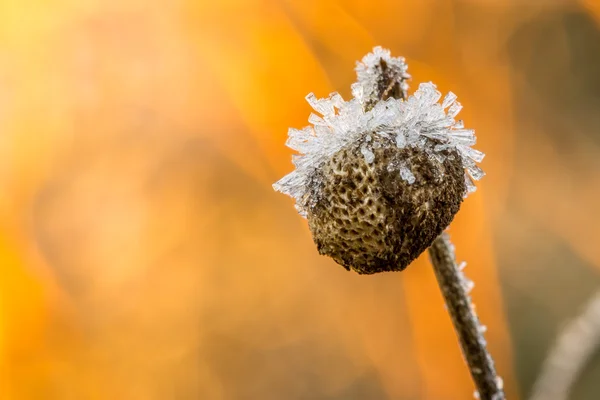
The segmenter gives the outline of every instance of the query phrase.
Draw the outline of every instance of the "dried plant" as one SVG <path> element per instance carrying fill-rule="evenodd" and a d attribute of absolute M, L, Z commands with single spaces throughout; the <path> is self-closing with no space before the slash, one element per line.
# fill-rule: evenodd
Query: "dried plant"
<path fill-rule="evenodd" d="M 534 385 L 530 400 L 567 400 L 578 377 L 592 356 L 600 346 L 600 290 L 592 296 L 580 314 L 570 322 L 560 331 L 558 336 L 543 364 L 540 375 Z"/>
<path fill-rule="evenodd" d="M 306 99 L 321 116 L 311 114 L 308 121 L 313 124 L 301 130 L 290 129 L 287 145 L 301 154 L 292 157 L 296 169 L 273 185 L 276 190 L 289 195 L 296 200 L 296 208 L 307 220 L 319 253 L 329 256 L 345 268 L 361 274 L 370 274 L 387 271 L 401 271 L 428 248 L 436 274 L 480 398 L 500 400 L 504 398 L 501 382 L 497 377 L 468 294 L 471 286 L 455 263 L 453 248 L 443 231 L 448 227 L 466 196 L 475 190 L 473 180 L 478 180 L 485 174 L 476 164 L 484 158 L 483 153 L 470 147 L 476 143 L 475 132 L 454 119 L 462 107 L 453 93 L 448 93 L 440 104 L 441 94 L 433 83 L 423 83 L 413 95 L 408 96 L 407 67 L 404 58 L 393 58 L 388 50 L 377 47 L 356 65 L 358 80 L 352 87 L 353 98 L 346 102 L 337 92 L 324 99 L 317 99 L 311 92 Z"/>

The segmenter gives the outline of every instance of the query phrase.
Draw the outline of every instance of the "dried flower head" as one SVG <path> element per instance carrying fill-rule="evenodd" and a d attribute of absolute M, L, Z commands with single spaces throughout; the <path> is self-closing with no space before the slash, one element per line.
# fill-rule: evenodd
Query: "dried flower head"
<path fill-rule="evenodd" d="M 454 121 L 461 108 L 453 93 L 448 93 L 440 104 L 441 94 L 432 83 L 422 83 L 413 95 L 406 97 L 408 73 L 404 59 L 391 57 L 388 51 L 377 47 L 356 66 L 358 81 L 352 85 L 353 99 L 345 102 L 337 92 L 324 99 L 317 99 L 311 92 L 306 99 L 319 115 L 311 114 L 308 121 L 313 125 L 300 130 L 290 129 L 287 145 L 301 154 L 292 157 L 296 169 L 273 185 L 275 189 L 294 198 L 299 212 L 308 219 L 310 229 L 319 252 L 328 255 L 346 268 L 364 274 L 402 270 L 428 247 L 451 222 L 465 196 L 476 189 L 472 179 L 479 180 L 485 173 L 475 164 L 483 159 L 484 154 L 470 147 L 477 141 L 473 130 L 464 129 L 462 121 Z"/>

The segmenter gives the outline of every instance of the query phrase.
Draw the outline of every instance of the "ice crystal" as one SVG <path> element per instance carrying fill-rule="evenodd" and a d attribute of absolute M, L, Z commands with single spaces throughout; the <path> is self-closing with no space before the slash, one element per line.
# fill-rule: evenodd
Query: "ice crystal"
<path fill-rule="evenodd" d="M 464 289 L 466 293 L 470 293 L 474 287 L 474 282 L 470 279 L 463 275 L 462 286 L 463 284 L 463 289 Z"/>
<path fill-rule="evenodd" d="M 404 165 L 400 165 L 400 175 L 403 180 L 410 184 L 414 183 L 416 178 L 408 167 Z"/>
<path fill-rule="evenodd" d="M 504 382 L 502 378 L 501 377 L 497 377 L 496 380 L 497 387 L 500 389 L 503 389 L 504 387 Z"/>
<path fill-rule="evenodd" d="M 368 164 L 372 164 L 375 158 L 375 156 L 371 149 L 366 145 L 363 145 L 360 149 L 361 152 L 365 159 L 365 160 Z"/>
<path fill-rule="evenodd" d="M 402 77 L 409 77 L 404 59 L 391 57 L 389 51 L 377 47 L 358 63 L 356 69 L 358 80 L 352 87 L 353 98 L 346 102 L 338 93 L 331 93 L 328 98 L 318 99 L 312 92 L 305 98 L 318 115 L 312 113 L 308 119 L 312 125 L 299 130 L 290 128 L 287 146 L 299 152 L 292 160 L 296 168 L 273 185 L 274 189 L 294 198 L 299 212 L 304 216 L 315 200 L 310 197 L 319 186 L 318 174 L 314 173 L 338 151 L 359 141 L 365 141 L 360 150 L 368 164 L 373 163 L 375 155 L 370 140 L 375 136 L 390 139 L 389 143 L 400 148 L 421 148 L 431 159 L 441 162 L 449 154 L 446 150 L 455 150 L 460 157 L 465 170 L 466 196 L 476 189 L 472 181 L 482 179 L 484 172 L 475 164 L 482 161 L 484 154 L 470 147 L 477 141 L 473 129 L 465 129 L 462 121 L 455 121 L 455 117 L 462 107 L 453 93 L 448 93 L 440 104 L 441 94 L 432 82 L 420 84 L 416 92 L 405 100 L 392 98 L 376 101 L 369 107 L 365 106 L 377 89 L 380 60 L 384 60 L 388 66 L 396 69 Z M 412 184 L 415 179 L 410 170 L 400 168 L 402 178 Z M 382 141 L 375 141 L 379 147 Z M 407 84 L 401 79 L 402 85 Z"/>

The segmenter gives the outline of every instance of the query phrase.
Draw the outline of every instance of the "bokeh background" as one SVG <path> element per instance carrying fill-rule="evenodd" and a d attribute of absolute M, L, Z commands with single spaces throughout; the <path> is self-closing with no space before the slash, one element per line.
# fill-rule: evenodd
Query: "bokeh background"
<path fill-rule="evenodd" d="M 292 200 L 272 191 L 270 184 L 291 170 L 291 151 L 284 146 L 288 127 L 304 127 L 310 110 L 303 96 L 312 91 L 322 98 L 335 89 L 348 99 L 356 61 L 378 44 L 408 58 L 413 87 L 431 79 L 443 92 L 454 91 L 464 106 L 462 119 L 477 132 L 487 174 L 449 229 L 461 260 L 468 261 L 467 273 L 476 283 L 473 295 L 509 399 L 526 399 L 550 345 L 560 328 L 600 286 L 600 1 L 434 0 L 303 0 L 162 0 L 2 0 L 0 10 L 0 399 L 150 399 L 313 399 L 317 400 L 472 399 L 473 389 L 426 255 L 403 272 L 359 277 L 316 253 L 305 221 L 294 212 Z M 572 399 L 600 399 L 600 355 L 596 354 L 575 385 Z"/>

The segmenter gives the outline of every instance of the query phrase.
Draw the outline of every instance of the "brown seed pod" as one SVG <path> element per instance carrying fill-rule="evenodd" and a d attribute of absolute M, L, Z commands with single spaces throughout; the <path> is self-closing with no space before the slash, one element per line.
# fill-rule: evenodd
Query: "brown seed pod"
<path fill-rule="evenodd" d="M 388 50 L 377 47 L 357 64 L 357 82 L 352 85 L 353 98 L 346 102 L 337 92 L 320 100 L 312 93 L 305 97 L 314 110 L 323 117 L 311 114 L 309 121 L 313 125 L 300 130 L 290 129 L 287 145 L 300 153 L 292 158 L 296 168 L 273 185 L 274 189 L 295 198 L 297 211 L 306 218 L 319 252 L 332 258 L 347 269 L 363 274 L 403 270 L 428 247 L 448 226 L 458 211 L 464 197 L 475 190 L 473 180 L 480 180 L 485 174 L 476 164 L 482 161 L 484 153 L 470 147 L 476 143 L 475 132 L 454 119 L 462 107 L 454 94 L 449 92 L 440 103 L 441 94 L 433 83 L 422 83 L 412 95 L 407 94 L 409 76 L 404 58 L 393 58 Z"/>
<path fill-rule="evenodd" d="M 330 158 L 326 164 L 314 172 L 313 181 L 320 182 L 313 186 L 311 195 L 313 202 L 307 214 L 310 229 L 320 254 L 328 255 L 348 270 L 352 269 L 360 274 L 370 274 L 387 271 L 401 271 L 430 246 L 433 241 L 448 226 L 459 209 L 466 190 L 464 168 L 459 154 L 454 150 L 446 150 L 439 153 L 441 157 L 433 157 L 420 147 L 398 148 L 387 138 L 374 134 L 365 134 L 363 138 L 340 150 Z M 370 164 L 360 150 L 365 140 L 372 141 L 373 157 Z M 410 171 L 412 179 L 403 177 L 401 173 L 402 168 Z"/>

